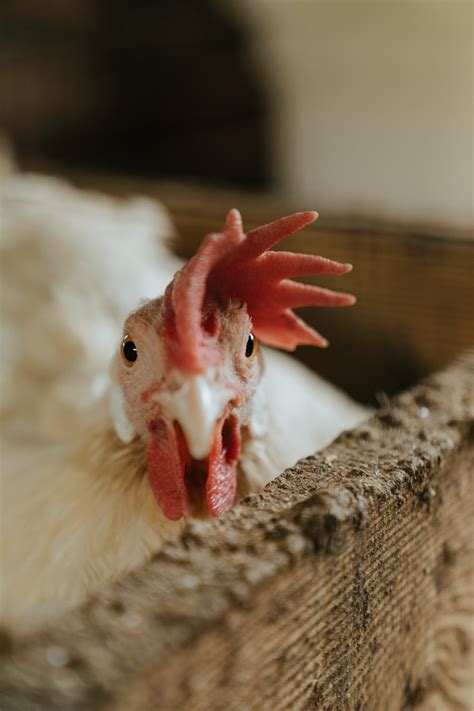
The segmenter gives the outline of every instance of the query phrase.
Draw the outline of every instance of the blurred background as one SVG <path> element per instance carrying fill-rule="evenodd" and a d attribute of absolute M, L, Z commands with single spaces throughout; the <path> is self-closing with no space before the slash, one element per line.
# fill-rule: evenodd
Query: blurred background
<path fill-rule="evenodd" d="M 164 0 L 2 0 L 0 7 L 0 126 L 13 142 L 21 165 L 29 168 L 47 165 L 159 177 L 179 177 L 253 188 L 267 188 L 309 199 L 323 214 L 383 220 L 440 231 L 472 233 L 473 221 L 473 6 L 472 0 Z"/>
<path fill-rule="evenodd" d="M 343 286 L 358 295 L 358 307 L 340 314 L 328 309 L 313 310 L 307 318 L 336 345 L 326 353 L 300 348 L 297 355 L 360 399 L 372 401 L 376 391 L 394 392 L 447 363 L 474 343 L 473 247 L 474 84 L 472 0 L 97 0 L 2 0 L 0 7 L 0 132 L 7 136 L 21 169 L 50 172 L 105 191 L 123 181 L 124 193 L 143 192 L 161 200 L 169 210 L 181 242 L 175 246 L 182 258 L 191 256 L 205 233 L 221 226 L 224 213 L 234 204 L 242 208 L 247 226 L 265 222 L 293 209 L 317 209 L 321 216 L 316 229 L 293 241 L 292 248 L 321 253 L 356 265 Z"/>

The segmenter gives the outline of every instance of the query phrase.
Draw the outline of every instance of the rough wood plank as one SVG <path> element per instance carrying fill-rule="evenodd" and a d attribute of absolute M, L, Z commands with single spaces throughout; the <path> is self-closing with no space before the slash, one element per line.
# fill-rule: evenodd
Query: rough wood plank
<path fill-rule="evenodd" d="M 0 673 L 0 701 L 2 709 L 96 709 L 225 710 L 342 709 L 371 711 L 412 708 L 426 696 L 456 692 L 452 677 L 459 674 L 470 645 L 465 626 L 472 595 L 472 545 L 474 539 L 471 490 L 474 455 L 474 356 L 397 397 L 365 425 L 346 433 L 324 451 L 297 464 L 219 521 L 190 525 L 181 540 L 172 543 L 140 571 L 111 586 L 76 613 L 67 616 L 54 627 L 24 641 L 3 636 L 3 664 Z M 51 648 L 61 650 L 62 664 L 51 665 Z"/>

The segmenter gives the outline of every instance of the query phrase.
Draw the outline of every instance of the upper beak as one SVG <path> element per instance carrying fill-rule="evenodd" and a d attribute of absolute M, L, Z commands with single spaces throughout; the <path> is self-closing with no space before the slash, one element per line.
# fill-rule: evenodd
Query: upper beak
<path fill-rule="evenodd" d="M 181 378 L 182 382 L 177 390 L 160 392 L 153 395 L 153 399 L 161 404 L 167 417 L 178 422 L 182 429 L 187 442 L 190 454 L 193 458 L 198 460 L 206 458 L 209 454 L 212 446 L 216 422 L 221 418 L 229 402 L 235 395 L 235 391 L 218 379 L 216 370 L 214 370 L 201 374 Z"/>

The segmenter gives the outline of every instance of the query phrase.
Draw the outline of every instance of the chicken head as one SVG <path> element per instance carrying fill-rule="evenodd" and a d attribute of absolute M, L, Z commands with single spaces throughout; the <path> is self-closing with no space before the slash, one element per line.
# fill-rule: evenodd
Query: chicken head
<path fill-rule="evenodd" d="M 238 210 L 230 210 L 223 232 L 209 234 L 194 257 L 178 271 L 162 297 L 148 302 L 129 316 L 126 322 L 119 351 L 113 363 L 112 415 L 117 433 L 124 442 L 140 436 L 145 444 L 149 482 L 161 511 L 168 519 L 177 520 L 188 514 L 217 516 L 228 510 L 234 502 L 237 483 L 237 467 L 243 434 L 251 438 L 255 397 L 264 361 L 257 341 L 291 351 L 300 343 L 325 347 L 328 342 L 293 313 L 293 307 L 312 305 L 343 306 L 355 303 L 352 296 L 293 281 L 287 277 L 324 273 L 339 275 L 349 271 L 352 267 L 317 256 L 267 250 L 283 238 L 315 220 L 318 213 L 310 212 L 297 213 L 244 234 Z"/>

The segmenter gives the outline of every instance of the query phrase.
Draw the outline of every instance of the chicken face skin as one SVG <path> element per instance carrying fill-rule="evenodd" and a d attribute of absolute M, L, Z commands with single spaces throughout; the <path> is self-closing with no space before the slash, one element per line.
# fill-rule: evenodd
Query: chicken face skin
<path fill-rule="evenodd" d="M 200 373 L 186 373 L 173 366 L 164 343 L 165 338 L 162 299 L 149 302 L 130 315 L 125 324 L 122 345 L 115 362 L 115 374 L 123 394 L 125 415 L 135 435 L 141 437 L 147 446 L 148 473 L 153 491 L 163 514 L 175 521 L 190 511 L 196 516 L 205 513 L 204 498 L 210 514 L 219 515 L 232 506 L 235 497 L 237 460 L 239 456 L 242 431 L 251 427 L 252 403 L 262 371 L 262 359 L 252 334 L 252 324 L 244 305 L 232 300 L 224 305 L 211 302 L 203 310 L 203 346 L 209 350 L 208 366 Z"/>

